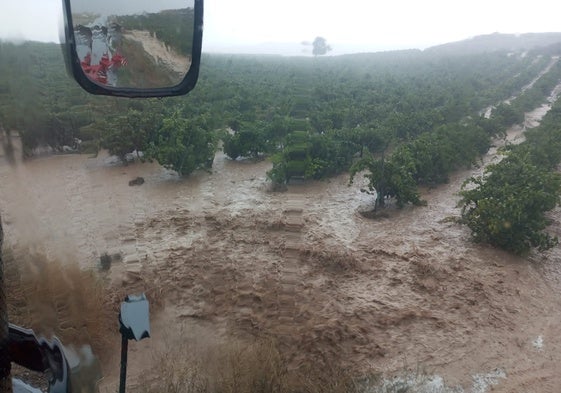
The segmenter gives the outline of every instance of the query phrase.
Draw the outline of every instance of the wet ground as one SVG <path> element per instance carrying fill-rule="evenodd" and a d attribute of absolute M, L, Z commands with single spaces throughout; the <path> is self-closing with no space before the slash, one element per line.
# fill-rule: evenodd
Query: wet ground
<path fill-rule="evenodd" d="M 131 346 L 130 382 L 151 369 L 154 360 L 148 354 L 165 343 L 203 332 L 208 336 L 267 337 L 275 338 L 294 369 L 312 359 L 318 366 L 335 362 L 354 372 L 375 370 L 390 373 L 419 366 L 443 377 L 448 385 L 470 387 L 474 375 L 501 370 L 506 376 L 493 390 L 501 392 L 556 392 L 561 384 L 559 369 L 561 362 L 561 277 L 559 249 L 522 259 L 469 241 L 469 231 L 449 218 L 459 216 L 457 193 L 466 177 L 483 172 L 481 167 L 456 173 L 446 185 L 422 191 L 427 207 L 388 208 L 387 216 L 369 220 L 356 212 L 372 198 L 360 192 L 360 181 L 349 187 L 347 174 L 327 181 L 291 185 L 286 193 L 269 193 L 265 174 L 271 165 L 267 162 L 234 162 L 218 153 L 211 173 L 199 172 L 184 180 L 155 164 L 120 165 L 104 154 L 94 158 L 83 155 L 50 156 L 12 165 L 0 163 L 0 210 L 5 226 L 6 242 L 16 255 L 29 247 L 65 263 L 98 269 L 101 254 L 121 254 L 121 260 L 113 263 L 108 274 L 112 289 L 147 292 L 157 298 L 158 306 L 153 308 L 153 338 Z M 546 106 L 527 116 L 526 127 L 534 126 L 545 112 Z M 508 130 L 509 141 L 523 141 L 523 126 Z M 117 368 L 107 366 L 106 389 L 116 383 Z M 560 210 L 553 213 L 553 231 L 561 235 Z M 128 182 L 140 175 L 146 183 L 131 188 Z M 481 164 L 498 160 L 493 148 Z M 117 350 L 105 364 L 116 365 Z"/>

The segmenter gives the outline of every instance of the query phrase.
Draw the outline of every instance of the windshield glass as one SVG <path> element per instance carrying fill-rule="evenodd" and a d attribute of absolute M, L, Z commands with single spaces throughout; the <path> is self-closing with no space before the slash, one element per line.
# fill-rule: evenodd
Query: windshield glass
<path fill-rule="evenodd" d="M 561 35 L 557 13 L 549 2 L 422 2 L 206 1 L 201 72 L 196 88 L 188 96 L 166 99 L 121 99 L 88 95 L 67 75 L 58 40 L 59 1 L 27 0 L 0 5 L 0 213 L 4 235 L 2 255 L 9 321 L 45 337 L 56 336 L 73 351 L 72 371 L 84 386 L 95 382 L 102 393 L 118 391 L 120 355 L 119 311 L 126 295 L 145 296 L 149 306 L 149 323 L 142 319 L 143 341 L 128 343 L 128 392 L 284 392 L 295 391 L 396 392 L 406 388 L 416 392 L 554 391 L 561 383 L 561 325 L 560 216 L 561 104 Z M 182 44 L 136 23 L 166 20 L 166 10 L 138 0 L 134 14 L 122 13 L 120 21 L 146 42 L 154 40 L 149 68 L 133 64 L 135 47 L 119 59 L 120 70 L 106 74 L 109 84 L 137 78 L 160 83 L 160 71 L 180 60 L 173 47 Z M 103 30 L 85 10 L 81 15 L 84 57 L 95 52 L 88 40 L 96 31 L 106 45 L 97 54 L 99 62 L 117 28 Z M 35 381 L 15 367 L 11 374 L 32 385 Z M 194 2 L 169 2 L 174 9 L 191 8 Z"/>

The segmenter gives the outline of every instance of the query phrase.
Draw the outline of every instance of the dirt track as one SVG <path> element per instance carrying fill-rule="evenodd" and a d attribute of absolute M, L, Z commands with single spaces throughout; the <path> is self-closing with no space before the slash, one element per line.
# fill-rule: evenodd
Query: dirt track
<path fill-rule="evenodd" d="M 155 63 L 164 65 L 174 72 L 182 76 L 183 76 L 190 65 L 190 61 L 187 57 L 175 52 L 173 49 L 166 48 L 166 45 L 161 41 L 154 37 L 148 31 L 132 30 L 123 35 L 124 37 L 135 41 L 141 44 L 146 53 L 153 59 Z"/>
<path fill-rule="evenodd" d="M 271 164 L 233 162 L 218 154 L 212 174 L 199 173 L 183 181 L 154 164 L 113 165 L 108 157 L 64 156 L 42 158 L 12 167 L 0 164 L 0 208 L 5 224 L 6 244 L 17 252 L 30 245 L 52 258 L 80 264 L 85 268 L 96 267 L 101 253 L 120 253 L 124 259 L 110 268 L 111 286 L 131 292 L 143 290 L 156 296 L 159 309 L 153 316 L 153 338 L 131 348 L 131 380 L 152 366 L 147 353 L 173 338 L 179 328 L 222 338 L 226 333 L 245 338 L 260 335 L 276 338 L 294 368 L 312 359 L 319 364 L 337 362 L 355 371 L 379 370 L 389 373 L 419 366 L 444 377 L 448 385 L 471 387 L 473 375 L 500 369 L 507 375 L 493 391 L 506 392 L 557 392 L 561 377 L 558 372 L 561 361 L 561 273 L 559 248 L 544 257 L 532 256 L 533 263 L 469 241 L 469 231 L 446 219 L 458 215 L 456 194 L 465 178 L 482 169 L 457 173 L 447 185 L 422 192 L 429 206 L 389 212 L 389 217 L 369 221 L 355 211 L 366 201 L 358 183 L 348 188 L 346 175 L 328 181 L 290 186 L 287 193 L 268 193 L 264 174 Z M 140 175 L 147 181 L 141 187 L 128 187 L 128 181 Z M 555 211 L 553 229 L 561 234 L 560 212 Z M 508 132 L 511 140 L 521 137 L 521 128 Z M 529 126 L 541 113 L 537 112 L 526 120 Z M 106 381 L 109 387 L 116 379 L 116 371 Z M 495 159 L 492 150 L 485 162 Z"/>

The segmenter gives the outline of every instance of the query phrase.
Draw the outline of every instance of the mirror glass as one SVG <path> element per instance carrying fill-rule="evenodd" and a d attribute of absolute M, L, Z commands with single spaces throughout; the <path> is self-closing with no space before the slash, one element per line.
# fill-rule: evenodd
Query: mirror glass
<path fill-rule="evenodd" d="M 126 297 L 125 301 L 121 305 L 121 311 L 119 316 L 119 320 L 121 325 L 121 333 L 126 335 L 128 339 L 135 339 L 137 342 L 144 338 L 150 337 L 149 307 L 149 303 L 144 294 L 140 295 L 141 296 L 130 295 Z"/>
<path fill-rule="evenodd" d="M 106 86 L 141 89 L 170 87 L 178 84 L 183 80 L 191 65 L 194 24 L 194 0 L 71 0 L 71 11 L 77 55 L 86 76 L 95 83 Z"/>

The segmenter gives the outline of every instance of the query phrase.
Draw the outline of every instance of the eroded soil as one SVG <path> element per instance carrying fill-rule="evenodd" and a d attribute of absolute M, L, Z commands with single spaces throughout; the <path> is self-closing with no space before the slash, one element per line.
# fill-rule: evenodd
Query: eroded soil
<path fill-rule="evenodd" d="M 482 172 L 482 167 L 456 173 L 445 186 L 422 191 L 429 206 L 388 210 L 387 217 L 365 219 L 356 209 L 373 201 L 360 192 L 360 181 L 349 187 L 346 174 L 328 181 L 291 185 L 286 193 L 268 193 L 265 175 L 271 164 L 231 161 L 218 153 L 212 173 L 200 172 L 184 180 L 154 164 L 117 165 L 106 154 L 95 158 L 75 155 L 45 157 L 11 166 L 3 162 L 0 166 L 0 210 L 5 225 L 6 243 L 16 257 L 30 247 L 52 258 L 97 270 L 102 253 L 121 254 L 122 260 L 113 263 L 106 278 L 115 290 L 131 292 L 146 291 L 157 298 L 152 316 L 153 336 L 131 348 L 129 364 L 132 388 L 138 375 L 150 373 L 154 360 L 149 354 L 165 342 L 180 340 L 193 333 L 216 337 L 237 336 L 243 338 L 262 336 L 275 338 L 294 369 L 312 360 L 319 366 L 335 362 L 357 372 L 379 371 L 389 373 L 420 366 L 443 377 L 448 385 L 470 387 L 473 375 L 500 369 L 507 375 L 493 391 L 506 392 L 556 392 L 561 384 L 561 274 L 559 249 L 522 259 L 469 241 L 469 231 L 449 218 L 459 216 L 457 193 L 466 177 Z M 117 382 L 117 347 L 113 354 L 104 354 L 107 391 Z M 553 231 L 561 235 L 560 210 L 553 212 Z M 522 140 L 522 126 L 508 131 L 510 141 Z M 146 180 L 142 186 L 129 187 L 128 182 L 140 175 Z M 527 116 L 527 127 L 544 113 L 544 109 Z M 496 160 L 496 149 L 492 149 L 481 164 Z"/>

